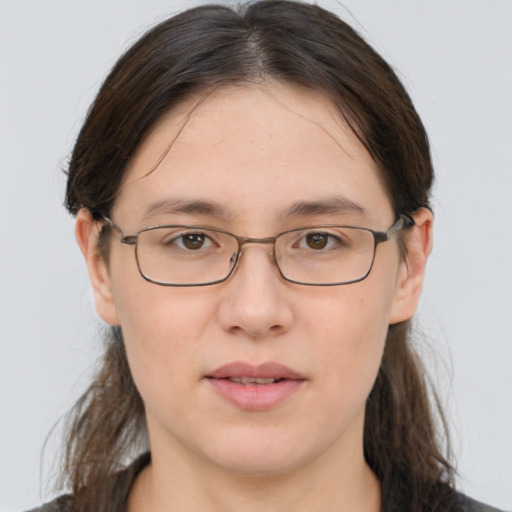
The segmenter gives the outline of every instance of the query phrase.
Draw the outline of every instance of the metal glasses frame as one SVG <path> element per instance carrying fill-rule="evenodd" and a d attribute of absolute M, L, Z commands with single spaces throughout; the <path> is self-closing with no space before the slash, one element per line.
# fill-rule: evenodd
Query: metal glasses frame
<path fill-rule="evenodd" d="M 377 231 L 364 227 L 334 224 L 327 224 L 299 227 L 281 232 L 271 237 L 260 238 L 242 237 L 221 229 L 195 225 L 182 225 L 170 224 L 150 226 L 128 235 L 124 234 L 121 228 L 108 217 L 102 213 L 102 217 L 106 224 L 120 235 L 120 243 L 135 246 L 135 256 L 140 275 L 147 281 L 162 286 L 185 287 L 208 286 L 226 281 L 234 272 L 239 262 L 243 246 L 247 244 L 273 244 L 272 252 L 274 261 L 283 279 L 292 283 L 308 286 L 336 286 L 350 284 L 362 281 L 370 274 L 374 263 L 377 245 L 389 241 L 395 233 L 414 225 L 414 221 L 410 216 L 400 215 L 393 225 L 385 231 Z M 145 275 L 141 268 L 138 256 L 137 245 L 140 233 L 161 228 L 176 228 L 179 227 L 189 229 L 202 229 L 226 234 L 232 237 L 237 241 L 238 247 L 231 269 L 227 275 L 221 279 L 202 283 L 185 284 L 164 282 L 155 280 Z M 278 237 L 291 232 L 307 229 L 330 228 L 336 227 L 340 228 L 357 229 L 371 233 L 374 239 L 373 255 L 368 271 L 361 277 L 349 281 L 322 283 L 312 283 L 299 281 L 288 278 L 283 272 L 275 256 L 275 242 Z"/>

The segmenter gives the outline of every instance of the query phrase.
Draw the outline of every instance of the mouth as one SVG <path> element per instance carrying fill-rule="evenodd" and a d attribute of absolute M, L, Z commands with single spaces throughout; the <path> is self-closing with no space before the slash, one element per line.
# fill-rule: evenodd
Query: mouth
<path fill-rule="evenodd" d="M 306 380 L 305 376 L 283 364 L 275 362 L 268 362 L 256 365 L 241 361 L 236 361 L 222 366 L 207 375 L 206 378 L 219 379 L 227 379 L 246 384 L 267 384 L 281 380 Z"/>
<path fill-rule="evenodd" d="M 230 381 L 248 386 L 253 385 L 265 385 L 272 384 L 278 382 L 280 382 L 285 379 L 270 377 L 272 378 L 264 378 L 242 377 L 231 377 L 227 379 Z"/>
<path fill-rule="evenodd" d="M 272 409 L 284 402 L 298 392 L 307 381 L 305 376 L 279 363 L 272 362 L 256 365 L 244 362 L 234 362 L 223 366 L 205 376 L 215 393 L 222 399 L 243 410 L 260 411 Z"/>

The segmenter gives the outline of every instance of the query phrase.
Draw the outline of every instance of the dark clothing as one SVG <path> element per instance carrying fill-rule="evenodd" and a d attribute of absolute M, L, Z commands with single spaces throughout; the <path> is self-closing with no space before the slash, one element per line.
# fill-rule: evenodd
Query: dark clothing
<path fill-rule="evenodd" d="M 33 510 L 28 512 L 72 512 L 72 510 L 69 506 L 69 496 L 63 496 L 39 508 Z M 473 500 L 464 496 L 460 495 L 461 501 L 463 504 L 463 510 L 466 512 L 502 512 L 497 509 Z M 112 511 L 115 512 L 122 512 L 120 511 Z"/>
<path fill-rule="evenodd" d="M 145 454 L 138 459 L 126 470 L 116 475 L 115 495 L 111 497 L 112 508 L 109 508 L 110 512 L 124 512 L 125 507 L 132 484 L 139 473 L 150 461 L 150 454 Z M 64 495 L 38 508 L 32 510 L 27 512 L 73 512 L 72 503 L 72 497 L 68 495 Z M 495 508 L 473 500 L 461 494 L 457 494 L 458 505 L 457 510 L 461 510 L 464 512 L 504 512 Z"/>

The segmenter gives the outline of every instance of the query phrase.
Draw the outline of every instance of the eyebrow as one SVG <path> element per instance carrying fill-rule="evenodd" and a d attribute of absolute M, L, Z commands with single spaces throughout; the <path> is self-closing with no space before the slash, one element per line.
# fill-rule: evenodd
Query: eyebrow
<path fill-rule="evenodd" d="M 313 201 L 299 201 L 293 204 L 281 212 L 280 217 L 283 218 L 297 216 L 330 215 L 338 214 L 339 215 L 345 215 L 355 213 L 365 216 L 368 214 L 367 210 L 362 206 L 347 198 L 342 196 L 333 196 L 322 199 Z"/>
<path fill-rule="evenodd" d="M 142 218 L 149 218 L 157 215 L 170 214 L 207 215 L 217 217 L 229 217 L 229 216 L 225 208 L 217 202 L 208 200 L 187 200 L 176 198 L 168 198 L 148 205 L 144 210 Z"/>

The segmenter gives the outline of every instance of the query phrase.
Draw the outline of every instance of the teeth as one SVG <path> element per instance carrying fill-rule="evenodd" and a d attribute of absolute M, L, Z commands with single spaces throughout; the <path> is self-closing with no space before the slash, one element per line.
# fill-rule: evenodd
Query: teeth
<path fill-rule="evenodd" d="M 265 384 L 270 384 L 275 382 L 277 378 L 262 378 L 242 377 L 233 377 L 228 379 L 230 380 L 230 381 L 246 385 Z"/>

